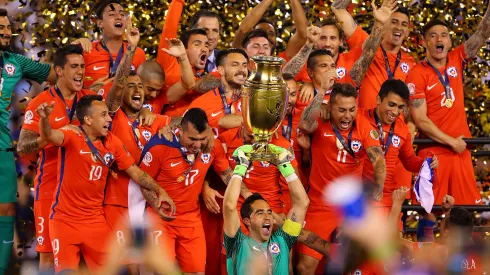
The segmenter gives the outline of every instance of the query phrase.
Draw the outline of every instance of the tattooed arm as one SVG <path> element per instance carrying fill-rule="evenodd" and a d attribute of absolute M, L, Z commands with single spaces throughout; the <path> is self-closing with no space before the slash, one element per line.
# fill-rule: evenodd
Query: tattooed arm
<path fill-rule="evenodd" d="M 193 90 L 200 93 L 205 93 L 209 91 L 213 90 L 219 87 L 221 83 L 220 79 L 215 76 L 212 74 L 207 74 L 202 77 L 196 81 L 196 85 L 191 89 Z"/>
<path fill-rule="evenodd" d="M 236 208 L 241 191 L 242 182 L 241 177 L 237 176 L 233 176 L 230 180 L 225 192 L 223 206 L 224 229 L 224 233 L 230 238 L 234 238 L 240 226 L 240 220 L 238 212 Z"/>
<path fill-rule="evenodd" d="M 287 59 L 295 55 L 299 52 L 301 47 L 307 40 L 307 35 L 308 21 L 306 17 L 306 13 L 303 8 L 301 2 L 298 0 L 288 0 L 292 10 L 292 16 L 294 24 L 296 31 L 292 37 L 288 41 L 285 52 Z"/>
<path fill-rule="evenodd" d="M 131 70 L 132 62 L 136 49 L 136 47 L 128 46 L 126 53 L 123 58 L 122 62 L 120 63 L 118 67 L 115 75 L 113 84 L 106 99 L 106 103 L 110 112 L 115 112 L 119 107 L 121 103 L 123 88 L 127 78 L 129 75 Z"/>
<path fill-rule="evenodd" d="M 490 3 L 489 3 L 486 11 L 481 21 L 478 26 L 476 31 L 464 44 L 464 48 L 466 55 L 467 59 L 471 59 L 476 56 L 480 48 L 484 45 L 486 40 L 490 37 Z"/>
<path fill-rule="evenodd" d="M 304 110 L 302 114 L 301 115 L 300 121 L 298 125 L 298 128 L 302 131 L 308 134 L 315 132 L 318 126 L 317 119 L 319 115 L 321 103 L 323 102 L 324 94 L 323 94 L 319 92 L 317 94 L 310 103 Z"/>
<path fill-rule="evenodd" d="M 252 30 L 263 16 L 271 4 L 272 4 L 273 0 L 263 0 L 247 13 L 246 17 L 240 22 L 239 28 L 235 35 L 234 39 L 231 44 L 231 47 L 236 48 L 242 48 L 242 43 L 244 38 L 246 34 Z"/>
<path fill-rule="evenodd" d="M 124 171 L 127 173 L 127 174 L 132 180 L 143 188 L 153 191 L 158 193 L 159 191 L 163 190 L 155 181 L 155 180 L 137 166 L 134 164 Z"/>
<path fill-rule="evenodd" d="M 35 132 L 30 130 L 24 129 L 22 129 L 20 133 L 19 142 L 18 140 L 17 148 L 17 152 L 18 152 L 20 156 L 30 155 L 31 154 L 36 153 L 47 145 L 47 141 L 42 140 L 39 135 Z"/>
<path fill-rule="evenodd" d="M 357 27 L 357 25 L 354 19 L 351 15 L 347 10 L 348 5 L 351 3 L 351 0 L 336 0 L 332 3 L 331 7 L 336 19 L 347 38 L 351 37 L 355 31 Z"/>
<path fill-rule="evenodd" d="M 292 205 L 290 210 L 286 216 L 292 221 L 298 223 L 302 225 L 304 221 L 308 207 L 309 203 L 309 198 L 301 182 L 295 173 L 285 179 L 289 180 L 288 187 L 290 192 L 291 200 Z M 288 179 L 293 176 L 296 178 L 291 180 Z"/>
<path fill-rule="evenodd" d="M 374 176 L 375 184 L 377 185 L 377 189 L 374 193 L 374 198 L 378 201 L 380 201 L 383 195 L 384 184 L 386 177 L 386 167 L 385 158 L 382 150 L 380 146 L 371 146 L 365 149 L 368 155 L 369 159 L 373 165 L 374 171 Z"/>
<path fill-rule="evenodd" d="M 289 73 L 294 77 L 300 72 L 307 60 L 313 48 L 319 37 L 321 31 L 320 27 L 312 26 L 307 29 L 307 41 L 298 53 L 287 63 L 283 69 L 283 73 Z"/>

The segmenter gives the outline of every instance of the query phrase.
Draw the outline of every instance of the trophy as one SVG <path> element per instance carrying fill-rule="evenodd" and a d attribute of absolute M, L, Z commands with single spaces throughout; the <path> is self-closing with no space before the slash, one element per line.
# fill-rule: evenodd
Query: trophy
<path fill-rule="evenodd" d="M 272 161 L 278 156 L 270 151 L 267 145 L 273 133 L 278 129 L 282 122 L 286 113 L 288 98 L 289 95 L 286 84 L 282 76 L 281 68 L 285 61 L 281 58 L 268 56 L 254 56 L 251 58 L 255 64 L 255 69 L 246 81 L 242 95 L 242 113 L 245 125 L 249 132 L 253 133 L 256 141 L 253 145 L 254 150 L 250 155 L 251 160 Z"/>

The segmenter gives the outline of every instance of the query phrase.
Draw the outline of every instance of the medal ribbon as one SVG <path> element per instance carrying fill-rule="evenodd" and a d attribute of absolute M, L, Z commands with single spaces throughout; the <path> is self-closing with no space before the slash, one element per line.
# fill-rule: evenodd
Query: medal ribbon
<path fill-rule="evenodd" d="M 139 111 L 136 117 L 137 117 L 135 120 L 131 125 L 133 135 L 135 139 L 135 141 L 138 147 L 140 152 L 143 150 L 143 146 L 140 140 L 137 135 L 136 130 L 137 126 L 138 128 L 139 121 L 138 116 L 139 118 Z M 123 111 L 123 112 L 126 116 L 128 120 L 129 122 L 130 120 L 130 119 L 128 115 Z"/>
<path fill-rule="evenodd" d="M 332 123 L 332 128 L 337 138 L 347 152 L 357 161 L 355 154 L 351 147 L 352 135 L 355 125 L 355 121 L 348 135 L 348 142 L 346 142 L 342 135 L 340 133 L 336 126 Z"/>
<path fill-rule="evenodd" d="M 289 142 L 291 138 L 292 128 L 292 115 L 289 115 L 287 116 L 288 120 L 288 125 L 285 131 L 284 127 L 282 127 L 282 133 L 283 137 L 285 137 Z"/>
<path fill-rule="evenodd" d="M 396 70 L 400 63 L 401 59 L 401 51 L 398 51 L 397 57 L 396 59 L 395 66 L 393 71 L 391 71 L 389 60 L 386 52 L 382 46 L 380 46 L 382 50 L 384 59 L 385 61 L 385 66 L 387 74 L 389 79 L 393 79 L 394 78 L 394 74 L 396 71 Z"/>
<path fill-rule="evenodd" d="M 442 76 L 442 75 L 438 69 L 436 68 L 426 59 L 426 63 L 432 68 L 437 75 L 440 82 L 443 86 L 445 90 L 445 94 L 446 100 L 451 100 L 451 90 L 450 83 L 446 67 L 444 70 L 444 76 Z"/>
<path fill-rule="evenodd" d="M 218 88 L 219 92 L 222 102 L 224 110 L 224 111 L 226 115 L 231 114 L 231 104 L 228 104 L 227 101 L 226 97 L 225 92 L 222 86 L 220 85 Z"/>
<path fill-rule="evenodd" d="M 79 126 L 79 127 L 84 135 L 85 139 L 86 142 L 91 151 L 97 158 L 99 160 L 108 168 L 109 168 L 109 170 L 112 174 L 112 169 L 110 168 L 112 165 L 114 161 L 114 159 L 112 159 L 110 163 L 106 163 L 102 156 L 101 156 L 99 151 L 97 149 L 93 144 L 84 130 L 82 126 Z"/>
<path fill-rule="evenodd" d="M 110 63 L 109 78 L 114 76 L 120 63 L 124 53 L 124 45 L 122 45 L 119 51 L 115 61 L 114 63 L 112 55 L 111 53 L 105 44 L 103 40 L 100 43 L 103 49 L 107 51 L 109 53 Z"/>
<path fill-rule="evenodd" d="M 69 119 L 70 124 L 71 123 L 76 109 L 77 101 L 77 94 L 75 94 L 75 97 L 72 104 L 71 108 L 69 108 L 65 101 L 64 97 L 59 88 L 55 85 L 54 89 L 59 98 L 61 99 L 65 106 L 66 113 Z"/>
<path fill-rule="evenodd" d="M 390 146 L 392 142 L 392 138 L 394 134 L 395 123 L 396 121 L 391 124 L 390 130 L 385 144 L 383 127 L 382 124 L 381 120 L 379 118 L 376 113 L 376 109 L 374 109 L 373 112 L 377 127 L 379 131 L 380 135 L 380 137 L 381 145 L 384 151 L 385 156 L 386 155 Z M 368 111 L 371 112 L 371 111 L 372 110 Z"/>

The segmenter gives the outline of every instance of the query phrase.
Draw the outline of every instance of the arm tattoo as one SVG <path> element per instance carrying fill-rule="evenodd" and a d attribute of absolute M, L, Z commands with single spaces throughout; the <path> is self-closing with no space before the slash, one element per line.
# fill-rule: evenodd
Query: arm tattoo
<path fill-rule="evenodd" d="M 103 87 L 103 83 L 96 83 L 92 84 L 92 85 L 87 88 L 92 91 L 97 92 Z"/>
<path fill-rule="evenodd" d="M 368 147 L 366 150 L 368 154 L 369 160 L 373 163 L 375 162 L 378 156 L 383 155 L 383 153 L 380 147 L 376 146 L 370 146 L 372 147 Z"/>
<path fill-rule="evenodd" d="M 170 124 L 171 128 L 175 128 L 179 127 L 181 123 L 182 117 L 175 116 L 171 118 Z"/>
<path fill-rule="evenodd" d="M 300 127 L 298 128 L 301 128 L 306 131 L 311 133 L 316 126 L 317 121 L 316 121 L 318 117 L 321 105 L 323 101 L 324 94 L 320 93 L 317 93 L 317 94 L 310 103 L 304 110 L 301 116 L 300 123 L 299 122 Z"/>
<path fill-rule="evenodd" d="M 290 220 L 296 222 L 296 214 L 293 212 L 290 218 Z"/>
<path fill-rule="evenodd" d="M 312 232 L 310 232 L 306 237 L 306 239 L 304 241 L 305 244 L 312 244 L 318 241 L 320 238 L 319 236 Z"/>
<path fill-rule="evenodd" d="M 423 105 L 424 102 L 425 104 L 425 99 L 423 98 L 419 99 L 415 99 L 411 100 L 410 105 L 416 109 Z"/>
<path fill-rule="evenodd" d="M 373 29 L 367 40 L 365 42 L 363 48 L 361 57 L 356 61 L 351 70 L 350 75 L 355 84 L 359 87 L 373 60 L 376 54 L 377 49 L 380 44 L 382 40 L 383 27 L 380 23 L 375 22 Z"/>
<path fill-rule="evenodd" d="M 294 77 L 300 72 L 307 60 L 312 49 L 312 47 L 307 44 L 305 44 L 301 49 L 285 66 L 283 70 L 283 74 L 288 73 L 292 75 Z"/>
<path fill-rule="evenodd" d="M 156 192 L 146 189 L 142 187 L 140 187 L 142 194 L 146 201 L 153 207 L 155 206 L 158 201 L 158 198 Z"/>
<path fill-rule="evenodd" d="M 198 81 L 197 79 L 197 84 L 194 89 L 196 91 L 200 93 L 205 93 L 211 90 L 213 90 L 220 86 L 221 82 L 220 79 L 216 78 L 215 76 L 211 74 L 207 74 L 199 79 Z"/>
<path fill-rule="evenodd" d="M 225 171 L 220 174 L 221 179 L 222 179 L 225 184 L 225 185 L 229 185 L 228 184 L 231 179 L 232 175 L 232 171 L 230 167 L 228 167 Z M 243 186 L 243 181 L 242 184 Z"/>
<path fill-rule="evenodd" d="M 38 136 L 39 135 L 35 132 L 30 130 L 23 129 L 20 133 L 19 141 L 17 147 L 19 153 L 27 155 L 34 153 L 37 153 L 39 150 L 39 145 L 37 140 Z"/>
<path fill-rule="evenodd" d="M 142 172 L 142 173 L 138 178 L 137 182 L 141 187 L 155 192 L 159 190 L 160 186 L 156 183 L 154 179 L 149 176 L 146 172 Z M 132 165 L 136 167 L 134 164 Z"/>
<path fill-rule="evenodd" d="M 467 59 L 470 59 L 477 55 L 479 49 L 483 46 L 485 42 L 490 36 L 490 11 L 488 10 L 489 6 L 484 16 L 479 24 L 475 33 L 465 42 L 464 47 Z"/>
<path fill-rule="evenodd" d="M 108 95 L 106 99 L 106 103 L 110 111 L 116 111 L 120 104 L 122 97 L 122 90 L 127 78 L 130 74 L 131 68 L 132 63 L 136 48 L 129 47 L 125 54 L 122 62 L 118 67 L 115 75 L 114 82 Z"/>
<path fill-rule="evenodd" d="M 332 3 L 332 7 L 336 9 L 346 9 L 351 2 L 351 0 L 336 0 Z"/>

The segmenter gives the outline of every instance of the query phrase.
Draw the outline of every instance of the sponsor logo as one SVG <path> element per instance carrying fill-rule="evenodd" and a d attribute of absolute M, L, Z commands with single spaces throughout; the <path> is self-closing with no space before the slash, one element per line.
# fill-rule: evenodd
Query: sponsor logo
<path fill-rule="evenodd" d="M 174 167 L 180 164 L 181 163 L 183 162 L 181 161 L 176 163 L 171 163 L 171 167 Z M 151 161 L 151 160 L 150 159 L 150 161 Z"/>
<path fill-rule="evenodd" d="M 223 111 L 220 111 L 216 113 L 212 113 L 211 116 L 214 117 L 215 117 L 221 113 Z"/>
<path fill-rule="evenodd" d="M 432 85 L 427 87 L 427 90 L 431 90 L 432 89 L 436 86 L 437 86 L 437 83 L 436 83 Z"/>
<path fill-rule="evenodd" d="M 93 152 L 87 151 L 80 150 L 80 154 L 90 154 Z"/>
<path fill-rule="evenodd" d="M 64 119 L 65 117 L 64 116 L 60 118 L 56 117 L 55 116 L 55 121 L 58 122 Z"/>
<path fill-rule="evenodd" d="M 379 140 L 379 135 L 377 131 L 373 129 L 373 130 L 370 131 L 370 136 L 375 140 Z"/>
<path fill-rule="evenodd" d="M 105 66 L 99 67 L 98 67 L 94 65 L 93 70 L 95 71 L 100 70 L 104 68 L 105 68 Z"/>
<path fill-rule="evenodd" d="M 324 133 L 324 137 L 331 137 L 335 135 Z"/>

